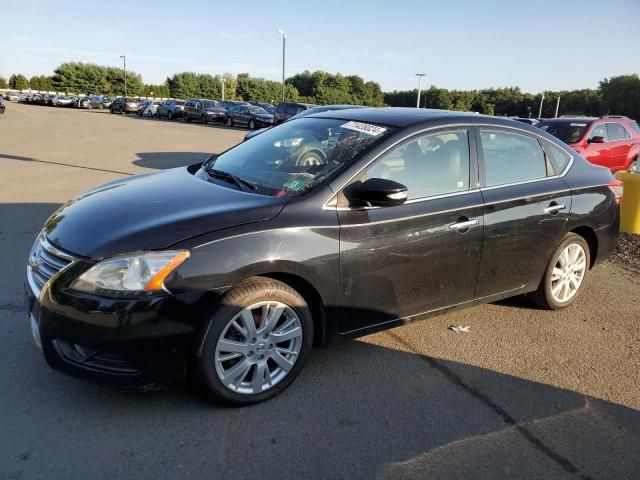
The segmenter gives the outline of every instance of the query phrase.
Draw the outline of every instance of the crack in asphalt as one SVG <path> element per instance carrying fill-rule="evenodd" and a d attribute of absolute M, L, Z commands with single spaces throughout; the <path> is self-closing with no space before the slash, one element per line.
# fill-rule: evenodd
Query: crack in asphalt
<path fill-rule="evenodd" d="M 531 445 L 560 466 L 565 471 L 576 476 L 582 480 L 593 480 L 593 477 L 583 473 L 567 458 L 556 452 L 522 425 L 502 407 L 490 397 L 465 382 L 462 377 L 457 374 L 434 358 L 423 354 L 401 337 L 389 331 L 384 332 L 397 342 L 401 344 L 425 362 L 445 376 L 451 382 L 479 400 L 497 415 L 502 418 L 504 422 L 511 426 L 527 440 Z"/>

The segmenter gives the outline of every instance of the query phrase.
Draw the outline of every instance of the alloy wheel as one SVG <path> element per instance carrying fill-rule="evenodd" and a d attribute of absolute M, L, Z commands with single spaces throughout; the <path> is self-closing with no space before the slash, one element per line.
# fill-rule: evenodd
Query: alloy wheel
<path fill-rule="evenodd" d="M 219 379 L 229 390 L 242 394 L 256 394 L 269 390 L 285 378 L 291 370 L 299 357 L 303 344 L 302 324 L 298 316 L 292 308 L 283 303 L 274 301 L 263 301 L 243 309 L 228 322 L 217 342 L 215 352 L 215 368 Z"/>
<path fill-rule="evenodd" d="M 565 303 L 572 299 L 577 293 L 581 285 L 585 275 L 587 267 L 587 260 L 586 253 L 582 245 L 575 243 L 571 243 L 564 248 L 558 257 L 554 266 L 551 277 L 551 293 L 554 299 L 560 303 Z"/>

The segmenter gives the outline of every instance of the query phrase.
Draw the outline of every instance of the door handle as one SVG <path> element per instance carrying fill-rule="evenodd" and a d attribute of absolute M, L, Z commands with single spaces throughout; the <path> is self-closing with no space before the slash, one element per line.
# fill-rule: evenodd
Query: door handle
<path fill-rule="evenodd" d="M 557 204 L 553 203 L 544 209 L 545 214 L 546 213 L 551 214 L 556 214 L 560 211 L 566 209 L 566 206 L 563 204 Z"/>
<path fill-rule="evenodd" d="M 460 232 L 475 227 L 479 225 L 479 220 L 477 219 L 470 219 L 472 220 L 468 220 L 462 221 L 449 225 L 449 230 L 456 231 Z"/>

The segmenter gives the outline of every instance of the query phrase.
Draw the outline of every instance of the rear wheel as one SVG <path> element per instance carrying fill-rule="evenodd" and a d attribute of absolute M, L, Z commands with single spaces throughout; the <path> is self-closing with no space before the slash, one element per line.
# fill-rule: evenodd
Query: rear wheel
<path fill-rule="evenodd" d="M 226 122 L 226 126 L 231 127 L 234 125 L 233 120 L 231 117 L 227 117 Z"/>
<path fill-rule="evenodd" d="M 207 390 L 216 398 L 238 405 L 245 405 L 266 400 L 280 393 L 292 382 L 302 369 L 312 346 L 313 324 L 308 306 L 298 292 L 282 282 L 265 278 L 254 278 L 243 282 L 226 293 L 213 314 L 204 332 L 196 357 L 198 371 Z"/>
<path fill-rule="evenodd" d="M 574 233 L 568 233 L 552 256 L 539 287 L 537 291 L 530 295 L 532 300 L 544 308 L 554 310 L 565 308 L 575 301 L 587 275 L 590 263 L 590 252 L 588 244 L 584 238 Z"/>
<path fill-rule="evenodd" d="M 170 110 L 167 115 L 168 120 L 173 120 L 173 114 Z"/>
<path fill-rule="evenodd" d="M 255 122 L 252 118 L 252 120 L 250 120 L 248 125 L 251 130 L 255 130 L 256 126 Z"/>
<path fill-rule="evenodd" d="M 184 118 L 187 123 L 190 123 L 191 121 L 191 119 L 189 115 L 187 113 L 186 115 L 185 113 Z"/>
<path fill-rule="evenodd" d="M 202 123 L 206 125 L 208 122 L 206 115 L 203 114 L 201 117 L 201 119 Z"/>

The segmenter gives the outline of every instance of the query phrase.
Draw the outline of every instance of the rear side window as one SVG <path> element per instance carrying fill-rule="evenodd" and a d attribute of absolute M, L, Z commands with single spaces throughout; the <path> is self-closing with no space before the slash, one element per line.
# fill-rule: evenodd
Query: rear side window
<path fill-rule="evenodd" d="M 279 104 L 276 110 L 276 112 L 281 114 L 284 113 L 286 105 L 284 104 Z"/>
<path fill-rule="evenodd" d="M 623 140 L 631 137 L 621 124 L 611 123 L 607 123 L 606 126 L 607 128 L 608 138 L 610 141 Z"/>
<path fill-rule="evenodd" d="M 298 111 L 297 107 L 294 105 L 289 104 L 286 106 L 285 113 L 288 114 L 294 115 L 299 112 Z"/>
<path fill-rule="evenodd" d="M 557 174 L 561 174 L 565 170 L 571 159 L 571 156 L 566 152 L 560 148 L 553 144 L 549 142 L 545 142 L 545 149 L 554 168 Z"/>
<path fill-rule="evenodd" d="M 537 139 L 525 135 L 508 132 L 480 129 L 481 146 L 484 159 L 486 186 L 494 186 L 542 178 L 547 177 L 547 171 L 545 155 Z"/>
<path fill-rule="evenodd" d="M 633 122 L 629 124 L 630 127 L 638 133 L 640 134 L 640 126 L 636 123 L 638 122 Z"/>

